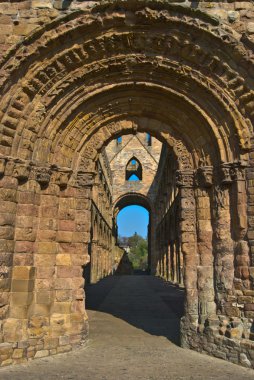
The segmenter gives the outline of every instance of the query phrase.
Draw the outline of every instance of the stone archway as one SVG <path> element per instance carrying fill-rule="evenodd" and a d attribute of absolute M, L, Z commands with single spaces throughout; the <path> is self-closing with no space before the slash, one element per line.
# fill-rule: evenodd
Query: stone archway
<path fill-rule="evenodd" d="M 253 304 L 249 298 L 253 293 L 252 222 L 252 164 L 253 82 L 253 60 L 248 47 L 238 40 L 232 30 L 216 23 L 212 17 L 169 4 L 149 2 L 145 8 L 142 3 L 128 5 L 124 1 L 120 11 L 117 5 L 96 5 L 88 12 L 78 12 L 54 21 L 30 36 L 28 40 L 14 48 L 1 64 L 1 109 L 2 133 L 0 145 L 1 159 L 0 163 L 3 225 L 1 234 L 3 255 L 3 276 L 2 341 L 11 345 L 8 360 L 15 361 L 13 344 L 27 342 L 21 357 L 31 357 L 66 351 L 79 343 L 87 335 L 87 321 L 84 306 L 82 267 L 89 261 L 92 217 L 91 203 L 98 153 L 111 139 L 123 134 L 144 131 L 163 140 L 170 148 L 177 164 L 169 174 L 171 183 L 161 180 L 161 193 L 167 189 L 176 189 L 179 205 L 178 219 L 181 250 L 184 260 L 184 281 L 186 289 L 186 314 L 182 325 L 183 345 L 205 351 L 206 332 L 220 336 L 220 343 L 225 351 L 228 337 L 249 338 Z M 100 249 L 106 254 L 109 248 L 107 244 L 113 226 L 103 221 L 96 232 L 102 242 Z M 170 217 L 160 229 L 160 240 L 165 238 Z M 107 207 L 111 206 L 109 190 L 105 184 L 105 198 Z M 248 353 L 249 341 L 235 352 Z M 229 318 L 236 319 L 230 331 L 225 327 Z M 163 260 L 165 245 L 156 259 Z"/>
<path fill-rule="evenodd" d="M 149 215 L 149 220 L 147 228 L 147 240 L 148 244 L 147 261 L 147 272 L 150 274 L 155 274 L 155 270 L 156 264 L 152 260 L 152 254 L 155 250 L 155 246 L 154 215 L 155 215 L 154 206 L 153 202 L 146 196 L 140 193 L 129 192 L 118 197 L 118 198 L 114 203 L 114 217 L 116 218 L 120 211 L 129 206 L 135 205 L 140 206 L 144 208 L 148 211 Z"/>

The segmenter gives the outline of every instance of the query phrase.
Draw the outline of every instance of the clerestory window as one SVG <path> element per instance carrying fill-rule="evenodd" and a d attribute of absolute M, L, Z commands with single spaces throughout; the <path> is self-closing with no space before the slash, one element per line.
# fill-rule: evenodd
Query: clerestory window
<path fill-rule="evenodd" d="M 139 162 L 137 158 L 133 157 L 127 164 L 126 167 L 126 180 L 129 181 L 141 181 L 142 179 L 142 166 L 140 162 Z"/>

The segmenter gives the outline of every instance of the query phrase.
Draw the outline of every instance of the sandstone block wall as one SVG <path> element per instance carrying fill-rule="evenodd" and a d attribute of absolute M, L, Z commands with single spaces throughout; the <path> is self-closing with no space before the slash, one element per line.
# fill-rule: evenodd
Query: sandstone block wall
<path fill-rule="evenodd" d="M 115 203 L 118 199 L 127 194 L 132 192 L 141 194 L 152 199 L 152 195 L 149 191 L 153 182 L 158 166 L 161 150 L 162 143 L 155 138 L 151 138 L 151 146 L 148 145 L 147 134 L 143 133 L 139 133 L 136 135 L 130 135 L 122 136 L 120 144 L 115 139 L 107 146 L 106 150 L 110 165 L 113 180 L 112 184 L 113 192 L 113 202 Z M 137 159 L 141 165 L 142 171 L 142 180 L 138 181 L 126 180 L 126 173 L 127 165 L 132 158 Z"/>
<path fill-rule="evenodd" d="M 90 254 L 90 261 L 88 265 L 88 271 L 86 276 L 87 282 L 94 283 L 107 276 L 113 274 L 120 262 L 124 253 L 124 252 L 121 248 L 117 246 L 116 225 L 113 216 L 113 205 L 112 182 L 112 173 L 105 149 L 99 156 L 96 166 L 96 174 L 92 192 L 91 218 L 90 245 L 89 256 Z"/>
<path fill-rule="evenodd" d="M 175 264 L 167 267 L 169 241 L 176 246 L 174 260 L 181 269 L 173 281 L 183 281 L 186 291 L 186 307 L 182 327 L 183 345 L 214 355 L 218 346 L 221 357 L 253 367 L 253 269 L 254 265 L 253 212 L 253 135 L 254 113 L 253 2 L 206 2 L 178 2 L 149 0 L 75 1 L 40 1 L 0 1 L 0 120 L 1 137 L 0 141 L 1 255 L 1 300 L 0 349 L 2 365 L 70 350 L 87 336 L 87 319 L 84 307 L 84 288 L 83 268 L 90 262 L 92 215 L 97 216 L 101 244 L 96 276 L 104 276 L 109 267 L 110 235 L 114 236 L 114 215 L 110 220 L 112 209 L 112 191 L 107 179 L 110 175 L 106 167 L 102 167 L 103 177 L 96 184 L 98 156 L 109 142 L 121 135 L 147 133 L 163 142 L 169 149 L 174 165 L 161 165 L 161 180 L 151 188 L 159 193 L 152 213 L 155 218 L 151 225 L 151 237 L 160 234 L 158 245 L 151 250 L 151 267 L 155 270 L 158 263 L 161 275 L 170 277 Z M 96 185 L 101 193 L 101 200 L 95 199 Z"/>

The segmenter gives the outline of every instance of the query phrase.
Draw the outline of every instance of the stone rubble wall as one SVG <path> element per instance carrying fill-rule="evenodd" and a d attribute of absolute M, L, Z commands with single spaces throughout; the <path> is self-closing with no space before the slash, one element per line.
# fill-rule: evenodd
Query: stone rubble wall
<path fill-rule="evenodd" d="M 209 321 L 197 332 L 193 327 L 188 318 L 183 317 L 181 323 L 181 343 L 182 347 L 192 349 L 201 353 L 209 355 L 249 368 L 254 368 L 254 351 L 253 330 L 254 332 L 253 324 L 248 319 L 233 317 L 229 318 L 222 315 L 217 318 Z M 248 337 L 251 328 L 252 334 L 251 340 L 242 338 L 242 335 L 245 329 Z"/>

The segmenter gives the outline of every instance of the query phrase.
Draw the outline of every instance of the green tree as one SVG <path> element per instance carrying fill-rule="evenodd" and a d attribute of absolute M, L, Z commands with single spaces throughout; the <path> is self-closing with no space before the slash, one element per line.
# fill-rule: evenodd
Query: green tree
<path fill-rule="evenodd" d="M 129 259 L 132 261 L 134 269 L 140 269 L 144 270 L 147 269 L 148 248 L 148 241 L 141 236 L 139 235 L 135 232 L 134 235 L 128 238 L 128 244 L 130 247 Z"/>

